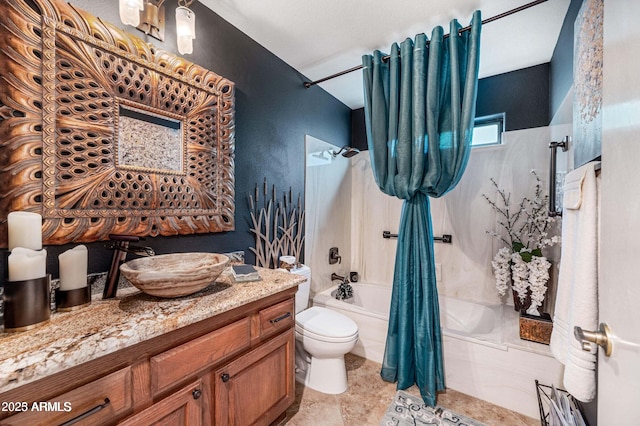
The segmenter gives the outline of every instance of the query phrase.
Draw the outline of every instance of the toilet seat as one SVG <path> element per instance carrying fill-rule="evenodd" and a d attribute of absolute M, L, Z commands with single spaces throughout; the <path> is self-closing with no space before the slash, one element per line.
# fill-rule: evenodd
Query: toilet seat
<path fill-rule="evenodd" d="M 321 307 L 314 306 L 296 315 L 296 332 L 306 337 L 312 338 L 320 341 L 340 343 L 347 342 L 357 339 L 358 333 L 358 328 L 356 323 L 350 318 L 340 313 Z"/>
<path fill-rule="evenodd" d="M 296 327 L 295 334 L 303 337 L 316 340 L 327 343 L 345 343 L 357 340 L 358 336 L 358 333 L 347 337 L 336 338 L 319 335 L 300 328 Z"/>

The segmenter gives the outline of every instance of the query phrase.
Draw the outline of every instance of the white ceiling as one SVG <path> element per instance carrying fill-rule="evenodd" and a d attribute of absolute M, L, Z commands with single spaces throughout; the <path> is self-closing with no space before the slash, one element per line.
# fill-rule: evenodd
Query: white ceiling
<path fill-rule="evenodd" d="M 315 80 L 361 64 L 361 56 L 377 49 L 387 52 L 391 44 L 423 32 L 430 36 L 433 26 L 442 25 L 448 34 L 448 22 L 455 17 L 463 27 L 468 25 L 474 10 L 480 9 L 484 20 L 527 3 L 531 0 L 285 0 L 198 0 L 304 75 Z M 547 2 L 510 16 L 487 24 L 482 28 L 480 78 L 548 62 L 551 58 L 570 0 L 548 0 Z M 352 109 L 361 108 L 363 103 L 361 70 L 319 84 L 323 88 Z"/>

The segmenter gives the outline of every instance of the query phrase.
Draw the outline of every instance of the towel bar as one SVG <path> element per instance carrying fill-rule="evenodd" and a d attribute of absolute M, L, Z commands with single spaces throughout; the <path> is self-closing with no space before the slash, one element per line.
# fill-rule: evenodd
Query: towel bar
<path fill-rule="evenodd" d="M 448 244 L 452 244 L 452 235 L 448 234 L 443 234 L 442 237 L 433 237 L 433 240 Z M 389 231 L 383 231 L 383 238 L 388 239 L 393 238 L 397 238 L 399 234 L 393 234 Z"/>
<path fill-rule="evenodd" d="M 556 164 L 557 148 L 561 148 L 564 153 L 568 150 L 569 136 L 567 136 L 560 142 L 550 142 L 549 147 L 551 150 L 549 174 L 549 210 L 548 215 L 552 217 L 562 216 L 562 212 L 556 210 L 556 176 L 557 166 Z"/>

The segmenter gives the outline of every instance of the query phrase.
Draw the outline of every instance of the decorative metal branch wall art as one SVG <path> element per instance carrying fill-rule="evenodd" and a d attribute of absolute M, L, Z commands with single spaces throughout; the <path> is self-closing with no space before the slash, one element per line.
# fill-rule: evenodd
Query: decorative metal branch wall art
<path fill-rule="evenodd" d="M 291 187 L 288 194 L 283 194 L 282 200 L 278 200 L 276 189 L 273 185 L 269 195 L 266 177 L 263 184 L 262 208 L 259 207 L 260 201 L 260 190 L 256 184 L 254 195 L 249 195 L 249 202 L 251 221 L 250 231 L 255 234 L 255 247 L 248 248 L 256 255 L 256 265 L 269 268 L 277 268 L 279 264 L 279 257 L 284 255 L 295 256 L 297 263 L 302 261 L 301 257 L 304 243 L 304 225 L 305 215 L 300 196 L 298 194 L 297 203 L 293 203 Z M 266 198 L 271 195 L 270 199 Z"/>
<path fill-rule="evenodd" d="M 225 78 L 170 53 L 158 50 L 153 46 L 64 2 L 56 0 L 33 0 L 39 11 L 32 10 L 26 0 L 0 1 L 0 219 L 5 219 L 9 212 L 20 210 L 40 213 L 43 217 L 43 238 L 45 245 L 104 240 L 111 233 L 157 236 L 234 230 L 234 84 Z M 4 223 L 0 233 L 0 246 L 7 247 L 7 231 Z"/>

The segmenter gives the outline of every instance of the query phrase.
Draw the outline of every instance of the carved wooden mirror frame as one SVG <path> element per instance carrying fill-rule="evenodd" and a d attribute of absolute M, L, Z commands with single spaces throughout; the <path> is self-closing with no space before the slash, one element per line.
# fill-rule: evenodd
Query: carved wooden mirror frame
<path fill-rule="evenodd" d="M 112 233 L 154 236 L 228 231 L 234 228 L 234 84 L 210 71 L 151 45 L 62 1 L 54 0 L 32 0 L 41 11 L 34 11 L 25 0 L 0 1 L 0 219 L 5 219 L 10 211 L 33 211 L 43 215 L 43 244 L 58 244 L 104 240 Z M 172 160 L 174 169 L 119 164 L 119 122 L 121 105 L 157 117 L 166 117 L 176 123 L 181 158 Z M 142 140 L 146 147 L 139 152 L 163 164 L 164 149 L 157 149 L 157 140 Z M 0 245 L 7 246 L 6 223 L 2 223 Z"/>

